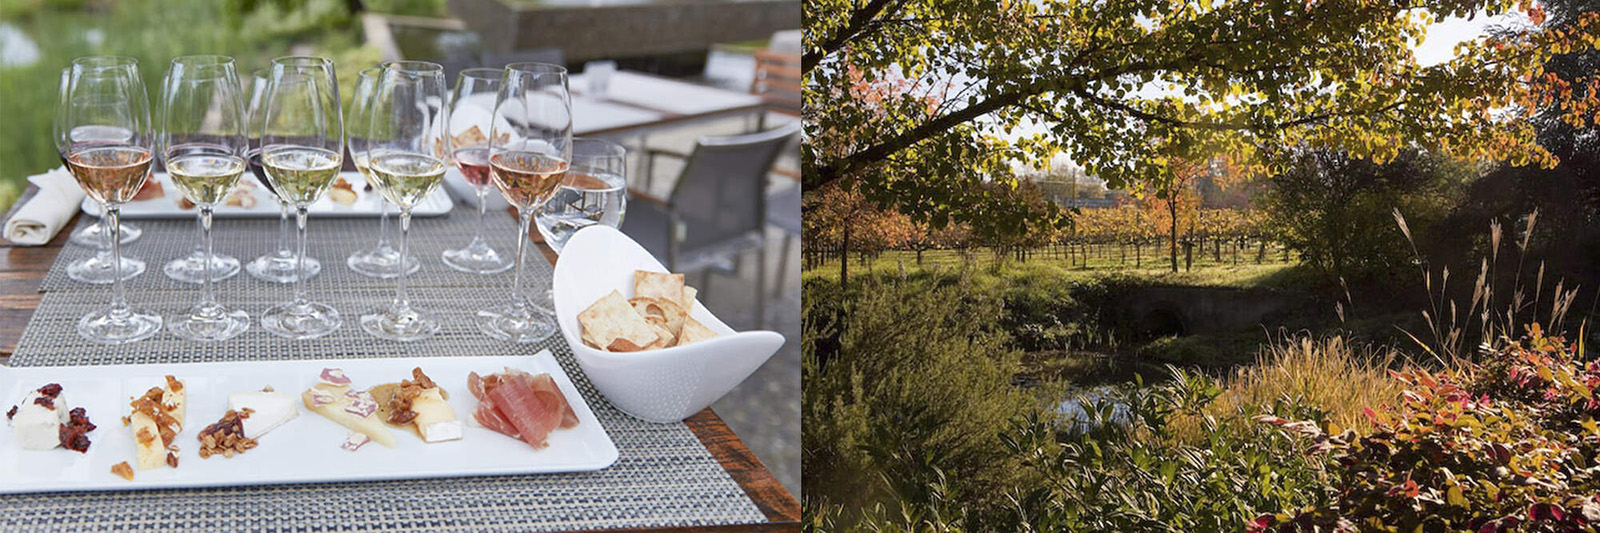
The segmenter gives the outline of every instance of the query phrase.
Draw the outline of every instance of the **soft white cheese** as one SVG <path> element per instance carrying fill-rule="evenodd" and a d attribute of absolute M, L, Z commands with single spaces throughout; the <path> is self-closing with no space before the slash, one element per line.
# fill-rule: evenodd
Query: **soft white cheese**
<path fill-rule="evenodd" d="M 286 393 L 278 392 L 253 391 L 230 394 L 228 400 L 229 408 L 240 412 L 247 407 L 253 412 L 241 422 L 247 438 L 256 439 L 273 429 L 298 416 L 297 404 L 300 400 Z"/>
<path fill-rule="evenodd" d="M 11 421 L 14 433 L 19 444 L 23 449 L 38 450 L 48 450 L 60 446 L 60 426 L 69 420 L 64 394 L 58 395 L 53 402 L 54 408 L 47 408 L 33 402 L 42 395 L 37 391 L 32 391 L 22 403 L 17 405 L 18 409 Z"/>
<path fill-rule="evenodd" d="M 425 441 L 429 443 L 459 439 L 463 437 L 463 428 L 462 423 L 458 420 L 444 421 L 418 426 Z"/>

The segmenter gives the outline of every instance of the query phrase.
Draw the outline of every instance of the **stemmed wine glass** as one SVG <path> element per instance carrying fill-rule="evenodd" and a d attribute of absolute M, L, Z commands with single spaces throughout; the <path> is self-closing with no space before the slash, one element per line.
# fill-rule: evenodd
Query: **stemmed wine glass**
<path fill-rule="evenodd" d="M 289 217 L 293 206 L 291 202 L 280 197 L 267 176 L 261 161 L 261 102 L 264 96 L 269 74 L 267 69 L 258 69 L 253 74 L 251 97 L 248 106 L 248 121 L 247 134 L 250 147 L 248 165 L 258 183 L 262 185 L 280 205 L 280 221 L 276 250 L 256 258 L 245 266 L 246 271 L 258 279 L 278 283 L 292 283 L 298 279 L 301 271 L 299 257 L 291 246 Z M 303 267 L 307 278 L 315 277 L 320 271 L 320 262 L 312 257 L 305 257 Z"/>
<path fill-rule="evenodd" d="M 373 97 L 383 71 L 383 67 L 369 67 L 360 71 L 346 122 L 351 155 L 354 164 L 368 184 L 375 184 L 365 155 L 372 140 L 368 130 L 372 116 Z M 373 248 L 355 251 L 347 259 L 347 266 L 359 274 L 382 279 L 394 278 L 416 272 L 420 267 L 420 262 L 415 256 L 407 255 L 402 265 L 401 253 L 392 246 L 388 237 L 388 227 L 390 204 L 381 194 L 379 200 L 382 204 L 377 242 Z"/>
<path fill-rule="evenodd" d="M 478 220 L 472 239 L 464 248 L 447 250 L 442 253 L 442 259 L 445 264 L 459 271 L 483 274 L 499 273 L 511 268 L 513 263 L 489 245 L 482 233 L 486 208 L 486 195 L 491 188 L 489 162 L 490 144 L 488 134 L 492 130 L 493 112 L 496 98 L 501 86 L 501 70 L 486 68 L 463 69 L 458 76 L 450 107 L 450 122 L 445 135 L 446 145 L 454 162 L 478 196 Z"/>
<path fill-rule="evenodd" d="M 294 282 L 294 301 L 269 308 L 262 316 L 262 327 L 271 333 L 288 338 L 305 339 L 320 337 L 336 331 L 343 323 L 339 313 L 330 306 L 310 300 L 305 289 L 306 273 L 303 263 L 307 253 L 307 223 L 309 206 L 324 195 L 343 165 L 344 131 L 333 61 L 319 57 L 291 56 L 274 59 L 261 106 L 261 159 L 268 178 L 280 198 L 293 203 L 296 209 L 299 275 Z"/>
<path fill-rule="evenodd" d="M 409 229 L 414 206 L 438 188 L 447 167 L 442 141 L 448 122 L 448 109 L 445 104 L 445 85 L 442 68 L 439 64 L 417 61 L 395 61 L 384 64 L 379 82 L 371 98 L 367 149 L 364 154 L 372 182 L 382 195 L 399 207 L 400 240 L 399 257 L 408 254 Z M 407 296 L 405 276 L 396 276 L 396 296 L 389 306 L 371 311 L 361 316 L 360 323 L 365 332 L 380 338 L 401 341 L 422 340 L 439 331 L 439 323 L 429 313 L 413 308 Z"/>
<path fill-rule="evenodd" d="M 212 235 L 213 209 L 234 189 L 245 170 L 248 145 L 245 135 L 247 124 L 233 59 L 226 56 L 201 55 L 179 57 L 172 60 L 163 82 L 158 118 L 158 143 L 161 159 L 174 185 L 198 207 L 203 253 L 200 263 L 203 269 L 198 278 L 202 285 L 201 300 L 186 313 L 170 317 L 168 329 L 178 337 L 199 341 L 219 341 L 234 337 L 249 329 L 249 317 L 243 310 L 230 310 L 216 301 L 213 285 L 215 267 Z"/>
<path fill-rule="evenodd" d="M 566 69 L 561 66 L 537 63 L 515 63 L 506 66 L 492 122 L 490 163 L 492 180 L 510 204 L 518 208 L 519 220 L 518 247 L 511 303 L 477 311 L 476 321 L 481 331 L 492 337 L 520 343 L 537 342 L 556 331 L 553 316 L 548 310 L 531 308 L 522 290 L 526 244 L 533 216 L 564 180 L 572 150 L 572 116 Z"/>
<path fill-rule="evenodd" d="M 66 156 L 68 166 L 77 181 L 90 197 L 101 203 L 111 241 L 112 264 L 121 264 L 119 222 L 121 205 L 133 197 L 150 175 L 153 141 L 147 95 L 135 59 L 123 57 L 97 56 L 76 59 L 73 63 L 68 86 L 59 105 L 65 107 L 55 134 L 58 151 Z M 94 310 L 82 317 L 77 324 L 78 333 L 90 341 L 113 344 L 134 342 L 155 335 L 162 327 L 160 315 L 127 305 L 121 277 L 112 276 L 112 302 L 106 307 Z M 122 128 L 129 133 L 127 137 L 115 140 L 82 141 L 73 139 L 71 132 L 88 127 Z"/>
<path fill-rule="evenodd" d="M 122 257 L 119 269 L 112 269 L 110 233 L 104 229 L 104 225 L 98 219 L 90 225 L 75 232 L 68 240 L 73 243 L 98 249 L 94 255 L 74 261 L 68 265 L 68 277 L 74 280 L 92 284 L 110 284 L 114 274 L 120 273 L 121 279 L 130 279 L 145 271 L 145 262 L 131 257 Z M 57 135 L 68 135 L 67 142 L 122 141 L 132 137 L 125 128 L 92 125 L 75 128 L 64 128 L 62 122 L 67 110 L 66 106 L 58 106 L 54 113 L 53 126 Z M 62 68 L 57 98 L 65 102 L 70 80 L 71 68 Z M 137 239 L 141 231 L 131 224 L 121 224 L 122 244 L 127 244 Z M 66 152 L 58 150 L 63 166 L 69 168 Z"/>

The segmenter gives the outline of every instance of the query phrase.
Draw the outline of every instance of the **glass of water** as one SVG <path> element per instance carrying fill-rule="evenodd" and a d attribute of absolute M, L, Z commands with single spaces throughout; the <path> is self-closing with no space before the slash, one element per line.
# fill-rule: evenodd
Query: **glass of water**
<path fill-rule="evenodd" d="M 580 229 L 597 224 L 619 228 L 624 215 L 626 198 L 626 151 L 623 146 L 602 139 L 574 137 L 569 170 L 559 188 L 535 215 L 537 226 L 546 243 L 559 254 L 567 241 Z"/>

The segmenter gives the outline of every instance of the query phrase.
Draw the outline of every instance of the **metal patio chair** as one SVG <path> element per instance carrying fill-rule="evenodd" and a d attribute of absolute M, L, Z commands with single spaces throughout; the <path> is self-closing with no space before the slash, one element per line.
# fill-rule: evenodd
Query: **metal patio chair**
<path fill-rule="evenodd" d="M 781 150 L 797 136 L 801 124 L 797 121 L 768 131 L 732 136 L 699 138 L 691 154 L 684 155 L 658 150 L 646 150 L 645 180 L 642 189 L 630 186 L 630 202 L 621 229 L 657 257 L 663 258 L 669 271 L 680 272 L 708 270 L 737 274 L 740 256 L 749 251 L 757 251 L 756 290 L 757 328 L 765 325 L 765 243 L 767 178 Z M 651 160 L 659 156 L 674 157 L 684 160 L 684 166 L 669 194 L 663 199 L 650 193 Z M 701 290 L 709 295 L 710 286 L 701 286 Z"/>

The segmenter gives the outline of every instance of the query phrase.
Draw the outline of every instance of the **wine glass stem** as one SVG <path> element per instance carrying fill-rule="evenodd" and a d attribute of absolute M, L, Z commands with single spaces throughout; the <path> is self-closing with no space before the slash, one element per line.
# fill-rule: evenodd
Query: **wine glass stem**
<path fill-rule="evenodd" d="M 305 268 L 305 261 L 307 254 L 307 230 L 308 208 L 304 206 L 297 206 L 296 214 L 297 230 L 297 248 L 295 290 L 295 297 L 294 304 L 297 309 L 305 310 L 310 302 L 304 285 L 307 274 Z"/>
<path fill-rule="evenodd" d="M 104 205 L 103 208 L 108 222 L 106 229 L 110 237 L 110 246 L 112 253 L 112 279 L 113 291 L 110 312 L 110 318 L 118 321 L 126 319 L 130 313 L 125 297 L 124 286 L 122 282 L 120 240 L 120 205 Z"/>
<path fill-rule="evenodd" d="M 396 278 L 396 297 L 392 307 L 396 314 L 404 313 L 409 310 L 409 301 L 407 293 L 407 285 L 406 276 L 403 271 Z M 410 210 L 402 208 L 400 212 L 399 221 L 401 234 L 399 251 L 403 266 L 408 253 L 409 229 L 411 218 Z"/>
<path fill-rule="evenodd" d="M 512 286 L 513 304 L 517 316 L 524 316 L 528 314 L 526 301 L 523 294 L 524 254 L 526 244 L 529 239 L 529 232 L 533 215 L 533 208 L 523 211 L 519 211 L 519 225 L 520 229 L 518 238 L 516 263 L 513 288 Z"/>
<path fill-rule="evenodd" d="M 476 244 L 483 241 L 482 230 L 485 220 L 486 209 L 487 187 L 475 186 L 476 192 L 478 196 L 478 217 L 477 224 L 474 229 L 474 235 L 472 240 L 472 244 Z"/>
<path fill-rule="evenodd" d="M 378 239 L 377 248 L 382 249 L 388 247 L 388 224 L 391 205 L 387 200 L 384 200 L 380 220 L 380 229 Z M 404 259 L 402 254 L 402 264 Z"/>
<path fill-rule="evenodd" d="M 204 252 L 203 256 L 204 264 L 202 271 L 202 296 L 200 306 L 201 313 L 207 316 L 215 315 L 216 305 L 213 283 L 213 270 L 214 255 L 212 235 L 213 213 L 213 208 L 209 206 L 201 206 L 199 210 L 201 239 Z"/>
<path fill-rule="evenodd" d="M 291 252 L 289 241 L 289 220 L 290 204 L 280 202 L 280 223 L 277 248 L 279 257 L 288 257 Z"/>

